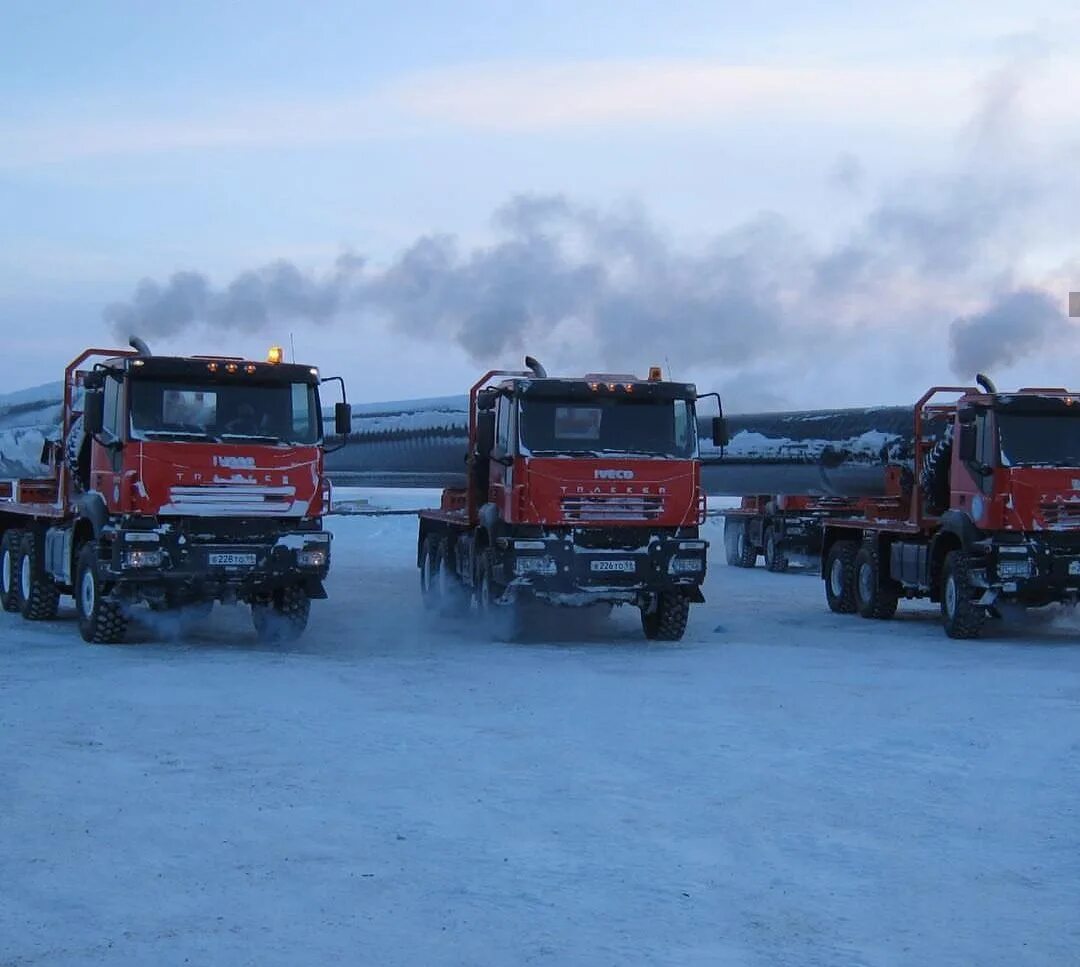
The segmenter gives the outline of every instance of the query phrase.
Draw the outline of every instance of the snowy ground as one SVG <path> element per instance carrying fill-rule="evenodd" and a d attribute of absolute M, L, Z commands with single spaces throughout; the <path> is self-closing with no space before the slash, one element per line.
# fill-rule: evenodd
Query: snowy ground
<path fill-rule="evenodd" d="M 413 556 L 415 522 L 407 517 L 338 517 L 330 601 L 317 603 L 308 636 L 286 650 L 256 646 L 244 611 L 220 608 L 191 641 L 166 641 L 146 630 L 128 647 L 86 647 L 69 617 L 40 627 L 0 615 L 0 964 L 344 964 L 999 965 L 1076 963 L 1080 940 L 1080 639 L 1075 626 L 1044 622 L 969 644 L 947 641 L 930 610 L 905 607 L 896 622 L 874 623 L 828 614 L 817 578 L 715 567 L 683 645 L 646 645 L 629 610 L 581 635 L 556 626 L 523 645 L 487 641 L 463 625 L 430 627 L 419 610 Z"/>

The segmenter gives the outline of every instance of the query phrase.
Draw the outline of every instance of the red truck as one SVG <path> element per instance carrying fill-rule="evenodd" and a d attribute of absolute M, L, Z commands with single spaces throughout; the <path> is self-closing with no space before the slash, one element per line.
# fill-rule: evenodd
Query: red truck
<path fill-rule="evenodd" d="M 858 498 L 853 514 L 822 523 L 822 571 L 828 604 L 833 611 L 886 620 L 895 614 L 900 598 L 926 598 L 939 603 L 945 632 L 952 638 L 974 638 L 1009 603 L 1029 607 L 1080 600 L 1080 394 L 1061 389 L 1026 389 L 1000 394 L 990 380 L 980 376 L 978 387 L 933 387 L 914 406 L 910 461 L 884 466 L 885 496 Z"/>
<path fill-rule="evenodd" d="M 643 631 L 649 639 L 676 641 L 684 635 L 691 603 L 701 601 L 708 543 L 698 535 L 704 514 L 695 410 L 699 397 L 693 385 L 663 380 L 655 366 L 646 381 L 629 375 L 594 374 L 578 378 L 551 378 L 535 360 L 526 358 L 527 371 L 490 371 L 469 392 L 469 426 L 465 487 L 444 490 L 440 509 L 420 513 L 417 560 L 425 605 L 437 612 L 467 614 L 472 606 L 484 619 L 529 599 L 564 606 L 632 604 L 640 609 Z M 714 435 L 723 436 L 722 416 L 713 423 Z"/>
<path fill-rule="evenodd" d="M 722 511 L 725 520 L 724 537 L 726 563 L 731 566 L 753 569 L 759 556 L 763 556 L 766 569 L 771 572 L 787 571 L 792 556 L 816 558 L 820 555 L 824 521 L 829 519 L 846 516 L 858 510 L 856 503 L 851 499 L 806 495 L 756 495 L 743 497 L 739 507 Z"/>
<path fill-rule="evenodd" d="M 306 627 L 311 600 L 327 597 L 323 585 L 330 563 L 330 535 L 321 524 L 330 489 L 323 472 L 323 432 L 318 369 L 284 362 L 276 346 L 265 362 L 224 356 L 169 357 L 152 355 L 143 341 L 132 338 L 130 350 L 86 349 L 65 370 L 61 439 L 46 444 L 42 459 L 49 471 L 40 478 L 0 481 L 0 604 L 30 620 L 53 619 L 62 593 L 74 596 L 81 634 L 88 643 L 122 642 L 134 605 L 185 613 L 208 610 L 216 600 L 249 603 L 260 640 L 297 638 Z M 337 432 L 347 436 L 351 417 L 342 382 L 335 418 Z"/>

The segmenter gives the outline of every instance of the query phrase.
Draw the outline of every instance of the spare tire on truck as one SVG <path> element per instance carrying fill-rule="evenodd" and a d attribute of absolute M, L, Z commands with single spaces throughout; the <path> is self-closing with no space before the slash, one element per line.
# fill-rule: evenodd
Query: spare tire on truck
<path fill-rule="evenodd" d="M 920 483 L 926 512 L 935 516 L 942 514 L 949 508 L 951 492 L 950 485 L 950 472 L 952 453 L 952 427 L 951 424 L 924 457 L 920 478 Z"/>

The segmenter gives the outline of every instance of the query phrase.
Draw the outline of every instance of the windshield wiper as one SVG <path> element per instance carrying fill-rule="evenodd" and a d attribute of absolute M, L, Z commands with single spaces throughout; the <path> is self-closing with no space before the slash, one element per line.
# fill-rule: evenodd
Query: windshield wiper
<path fill-rule="evenodd" d="M 217 438 L 205 431 L 165 430 L 140 429 L 136 428 L 136 432 L 144 436 L 154 438 L 166 438 L 216 441 Z"/>
<path fill-rule="evenodd" d="M 239 440 L 263 443 L 270 443 L 275 444 L 281 442 L 279 437 L 271 435 L 224 433 L 217 438 L 222 441 L 234 441 Z"/>

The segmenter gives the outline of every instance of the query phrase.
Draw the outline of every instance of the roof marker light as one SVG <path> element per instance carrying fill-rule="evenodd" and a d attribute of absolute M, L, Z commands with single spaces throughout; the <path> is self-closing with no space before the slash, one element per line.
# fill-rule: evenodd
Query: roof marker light
<path fill-rule="evenodd" d="M 245 367 L 245 372 L 249 374 L 254 374 L 256 371 L 256 366 L 252 363 L 248 363 Z"/>
<path fill-rule="evenodd" d="M 235 373 L 238 371 L 238 367 L 236 363 L 231 362 L 226 364 L 226 371 L 230 373 Z"/>
<path fill-rule="evenodd" d="M 211 362 L 207 364 L 208 371 L 212 373 L 216 373 L 219 367 L 217 362 Z"/>

